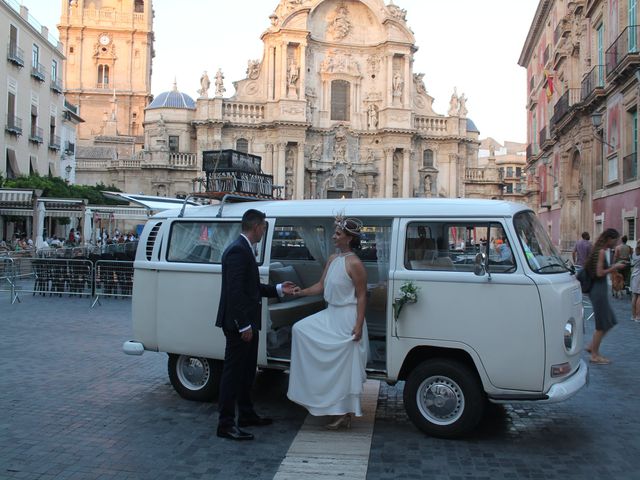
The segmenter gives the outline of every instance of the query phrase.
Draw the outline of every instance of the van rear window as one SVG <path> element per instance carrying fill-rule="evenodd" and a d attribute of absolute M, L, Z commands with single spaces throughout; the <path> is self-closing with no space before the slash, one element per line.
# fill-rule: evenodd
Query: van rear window
<path fill-rule="evenodd" d="M 241 222 L 176 221 L 172 224 L 169 239 L 167 254 L 167 262 L 220 264 L 223 253 L 227 246 L 238 237 L 241 231 Z M 259 253 L 263 249 L 259 247 Z"/>

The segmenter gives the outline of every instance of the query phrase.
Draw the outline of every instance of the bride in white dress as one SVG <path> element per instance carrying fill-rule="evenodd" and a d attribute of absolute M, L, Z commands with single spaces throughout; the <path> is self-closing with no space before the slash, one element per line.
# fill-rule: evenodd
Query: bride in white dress
<path fill-rule="evenodd" d="M 366 377 L 365 367 L 368 355 L 368 335 L 364 317 L 366 304 L 366 272 L 362 262 L 351 250 L 359 245 L 361 224 L 360 220 L 337 217 L 333 238 L 335 246 L 341 252 L 330 257 L 319 282 L 308 288 L 294 290 L 295 296 L 317 295 L 324 292 L 327 308 L 296 323 L 293 328 L 290 375 L 288 394 L 289 399 L 303 406 L 314 416 L 331 415 L 341 415 L 326 427 L 330 429 L 349 428 L 352 414 L 362 416 L 360 397 Z"/>

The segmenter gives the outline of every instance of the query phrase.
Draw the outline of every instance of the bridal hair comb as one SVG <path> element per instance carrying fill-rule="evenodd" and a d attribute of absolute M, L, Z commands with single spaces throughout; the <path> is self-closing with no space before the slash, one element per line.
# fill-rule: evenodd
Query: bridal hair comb
<path fill-rule="evenodd" d="M 347 218 L 342 214 L 338 214 L 335 218 L 335 226 L 346 232 L 352 236 L 358 237 L 360 236 L 363 223 L 362 221 L 356 218 Z"/>

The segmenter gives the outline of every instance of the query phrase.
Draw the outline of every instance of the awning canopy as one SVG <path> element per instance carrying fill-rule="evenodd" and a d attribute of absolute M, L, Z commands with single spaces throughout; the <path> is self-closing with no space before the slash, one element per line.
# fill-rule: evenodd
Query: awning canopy
<path fill-rule="evenodd" d="M 30 206 L 31 208 L 34 191 L 27 189 L 0 189 L 0 208 Z"/>
<path fill-rule="evenodd" d="M 185 202 L 185 199 L 180 199 L 164 197 L 135 194 L 130 194 L 118 192 L 102 192 L 105 197 L 117 200 L 126 201 L 142 206 L 150 210 L 156 211 L 160 211 L 182 207 Z M 199 206 L 198 203 L 191 201 L 187 201 L 187 206 Z"/>

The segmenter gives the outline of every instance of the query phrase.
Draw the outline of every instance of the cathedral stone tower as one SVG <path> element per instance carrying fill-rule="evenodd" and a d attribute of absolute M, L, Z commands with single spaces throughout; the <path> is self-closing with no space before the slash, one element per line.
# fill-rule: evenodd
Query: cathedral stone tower
<path fill-rule="evenodd" d="M 151 0 L 62 0 L 62 14 L 59 26 L 60 40 L 65 48 L 66 59 L 64 70 L 65 95 L 70 102 L 79 106 L 85 123 L 79 125 L 78 138 L 80 144 L 88 144 L 95 136 L 126 136 L 139 137 L 143 135 L 143 125 L 144 110 L 150 101 L 152 59 L 154 55 L 152 23 L 153 15 Z"/>

